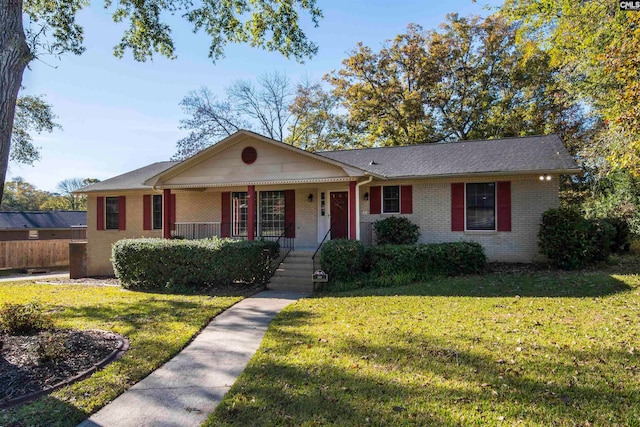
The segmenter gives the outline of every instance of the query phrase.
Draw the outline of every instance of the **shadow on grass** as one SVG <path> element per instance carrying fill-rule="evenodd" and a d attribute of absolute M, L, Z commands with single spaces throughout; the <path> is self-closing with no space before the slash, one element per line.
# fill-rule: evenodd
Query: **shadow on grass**
<path fill-rule="evenodd" d="M 326 292 L 319 296 L 345 297 L 371 295 L 379 296 L 390 295 L 423 296 L 496 297 L 601 297 L 631 291 L 633 287 L 610 274 L 602 272 L 560 272 L 554 271 L 523 274 L 496 274 L 474 275 L 455 277 L 436 277 L 422 282 L 404 286 L 380 288 L 369 287 L 370 283 L 363 282 L 361 288 L 343 292 Z"/>
<path fill-rule="evenodd" d="M 616 378 L 611 373 L 626 366 L 637 366 L 637 357 L 626 352 L 600 348 L 566 351 L 561 358 L 544 358 L 528 363 L 511 362 L 487 356 L 486 352 L 452 348 L 452 343 L 439 337 L 424 335 L 400 335 L 395 337 L 400 344 L 391 343 L 381 346 L 345 339 L 338 342 L 319 343 L 312 336 L 290 335 L 281 328 L 291 326 L 283 320 L 276 331 L 277 345 L 255 358 L 206 425 L 256 425 L 258 419 L 262 425 L 436 425 L 441 426 L 514 424 L 557 425 L 637 425 L 640 421 L 640 397 L 635 390 L 634 372 L 625 371 Z M 553 354 L 559 350 L 551 348 L 539 348 L 540 353 Z M 295 338 L 304 341 L 299 347 L 293 345 Z M 326 351 L 305 350 L 324 346 Z M 341 357 L 349 357 L 347 364 Z"/>
<path fill-rule="evenodd" d="M 0 425 L 11 427 L 25 427 L 29 426 L 40 427 L 67 427 L 74 426 L 81 422 L 89 416 L 89 414 L 52 396 L 45 396 L 32 403 L 7 409 L 0 410 Z"/>

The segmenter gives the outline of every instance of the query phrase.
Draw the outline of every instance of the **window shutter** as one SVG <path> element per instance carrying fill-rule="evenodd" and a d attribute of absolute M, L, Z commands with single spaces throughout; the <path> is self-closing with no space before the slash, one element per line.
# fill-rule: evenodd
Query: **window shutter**
<path fill-rule="evenodd" d="M 413 214 L 412 205 L 412 186 L 410 185 L 400 186 L 400 206 L 401 214 Z"/>
<path fill-rule="evenodd" d="M 465 209 L 464 190 L 464 183 L 451 183 L 451 231 L 464 231 L 464 213 Z"/>
<path fill-rule="evenodd" d="M 97 199 L 96 203 L 97 221 L 96 220 L 97 227 L 96 225 L 97 230 L 104 230 L 105 228 L 104 220 L 105 220 L 104 212 L 104 208 L 105 204 L 104 197 L 100 196 Z"/>
<path fill-rule="evenodd" d="M 511 209 L 511 181 L 503 181 L 497 183 L 497 231 L 503 231 L 510 232 L 512 228 Z"/>
<path fill-rule="evenodd" d="M 119 196 L 118 199 L 118 230 L 126 230 L 126 197 L 124 196 Z"/>
<path fill-rule="evenodd" d="M 176 212 L 176 196 L 175 194 L 171 194 L 170 199 L 170 204 L 171 208 L 170 215 L 170 224 L 171 230 L 175 230 Z"/>
<path fill-rule="evenodd" d="M 152 214 L 151 195 L 143 195 L 143 230 L 152 230 L 152 217 L 151 219 Z"/>
<path fill-rule="evenodd" d="M 381 214 L 381 186 L 372 186 L 369 190 L 370 196 L 369 194 L 370 206 L 370 214 Z"/>
<path fill-rule="evenodd" d="M 295 238 L 295 190 L 285 190 L 285 224 L 286 232 L 285 237 L 291 238 Z"/>
<path fill-rule="evenodd" d="M 230 235 L 231 220 L 230 216 L 231 212 L 231 192 L 221 192 L 221 237 L 229 237 Z"/>

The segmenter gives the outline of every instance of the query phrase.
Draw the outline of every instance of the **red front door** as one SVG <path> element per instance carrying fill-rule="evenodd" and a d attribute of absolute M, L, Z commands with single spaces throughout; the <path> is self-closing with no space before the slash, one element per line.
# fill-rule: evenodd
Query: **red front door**
<path fill-rule="evenodd" d="M 330 192 L 330 204 L 331 226 L 332 226 L 331 233 L 331 239 L 348 238 L 348 222 L 349 218 L 348 205 L 348 192 Z"/>

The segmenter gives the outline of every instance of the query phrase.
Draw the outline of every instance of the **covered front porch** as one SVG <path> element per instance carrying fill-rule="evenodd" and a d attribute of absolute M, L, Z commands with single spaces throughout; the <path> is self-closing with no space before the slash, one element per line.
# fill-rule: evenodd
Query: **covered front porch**
<path fill-rule="evenodd" d="M 252 240 L 258 239 L 273 240 L 289 239 L 289 245 L 306 249 L 314 249 L 324 240 L 341 238 L 366 240 L 370 233 L 370 224 L 359 223 L 359 202 L 363 196 L 356 180 L 342 180 L 333 182 L 287 185 L 253 185 L 209 188 L 166 188 L 162 191 L 163 213 L 162 233 L 165 238 L 175 238 L 198 239 L 216 237 Z"/>

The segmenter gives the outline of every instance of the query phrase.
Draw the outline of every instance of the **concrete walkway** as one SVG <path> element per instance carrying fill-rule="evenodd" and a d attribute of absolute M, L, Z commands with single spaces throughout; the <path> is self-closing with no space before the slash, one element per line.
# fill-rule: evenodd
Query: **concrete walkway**
<path fill-rule="evenodd" d="M 69 279 L 69 271 L 56 271 L 58 272 L 27 274 L 28 273 L 21 274 L 15 273 L 17 274 L 11 276 L 7 276 L 0 278 L 0 282 L 26 281 L 32 281 L 54 279 Z"/>
<path fill-rule="evenodd" d="M 248 363 L 258 348 L 273 317 L 285 307 L 303 297 L 303 293 L 279 291 L 265 291 L 245 299 L 214 318 L 196 338 L 176 356 L 77 427 L 126 427 L 130 426 L 181 427 L 200 426 L 213 411 Z"/>

